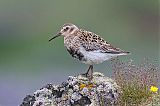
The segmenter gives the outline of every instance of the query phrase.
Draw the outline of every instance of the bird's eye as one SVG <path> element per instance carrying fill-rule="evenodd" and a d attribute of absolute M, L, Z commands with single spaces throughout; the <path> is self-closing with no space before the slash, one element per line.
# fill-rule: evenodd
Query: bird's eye
<path fill-rule="evenodd" d="M 68 28 L 70 27 L 66 27 L 66 30 L 70 29 Z"/>
<path fill-rule="evenodd" d="M 68 27 L 67 27 L 63 30 L 66 31 L 70 28 Z"/>

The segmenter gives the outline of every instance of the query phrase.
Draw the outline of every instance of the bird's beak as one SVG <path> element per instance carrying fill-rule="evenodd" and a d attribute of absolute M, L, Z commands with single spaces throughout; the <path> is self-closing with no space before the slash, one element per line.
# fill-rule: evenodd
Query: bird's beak
<path fill-rule="evenodd" d="M 58 32 L 55 36 L 48 40 L 50 41 L 56 38 L 57 36 L 58 38 L 61 34 L 61 32 Z"/>

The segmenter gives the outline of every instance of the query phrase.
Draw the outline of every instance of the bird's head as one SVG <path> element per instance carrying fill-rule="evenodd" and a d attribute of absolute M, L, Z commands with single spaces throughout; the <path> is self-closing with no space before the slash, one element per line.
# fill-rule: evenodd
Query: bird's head
<path fill-rule="evenodd" d="M 53 37 L 48 41 L 50 41 L 57 37 L 62 35 L 62 36 L 66 37 L 65 36 L 74 34 L 74 32 L 78 30 L 78 27 L 76 25 L 69 23 L 65 23 L 67 24 L 64 24 L 59 32 Z"/>

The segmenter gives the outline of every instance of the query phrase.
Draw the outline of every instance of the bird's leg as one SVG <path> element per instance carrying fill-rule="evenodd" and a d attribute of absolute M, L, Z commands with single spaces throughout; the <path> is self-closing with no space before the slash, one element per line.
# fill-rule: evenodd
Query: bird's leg
<path fill-rule="evenodd" d="M 86 73 L 82 74 L 81 75 L 85 77 L 86 77 L 91 81 L 93 77 L 93 65 L 90 65 Z"/>
<path fill-rule="evenodd" d="M 93 76 L 93 65 L 90 65 L 87 71 L 86 76 L 89 80 L 92 80 Z"/>

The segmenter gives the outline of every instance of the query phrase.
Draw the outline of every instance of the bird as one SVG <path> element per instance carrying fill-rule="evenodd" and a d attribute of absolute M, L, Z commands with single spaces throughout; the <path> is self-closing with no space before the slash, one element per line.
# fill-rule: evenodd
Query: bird
<path fill-rule="evenodd" d="M 84 29 L 82 29 L 71 23 L 65 23 L 61 28 L 56 35 L 49 39 L 49 41 L 51 41 L 56 38 L 60 36 L 63 36 L 64 40 L 64 45 L 67 50 L 71 56 L 75 59 L 77 59 L 83 63 L 84 63 L 90 66 L 89 67 L 86 73 L 82 74 L 84 75 L 90 80 L 92 80 L 93 76 L 93 65 L 102 63 L 103 62 L 109 60 L 118 56 L 124 55 L 128 55 L 130 52 L 127 51 L 127 52 L 119 48 L 114 47 L 109 43 L 103 39 L 103 38 L 96 34 L 92 32 L 88 31 Z"/>

